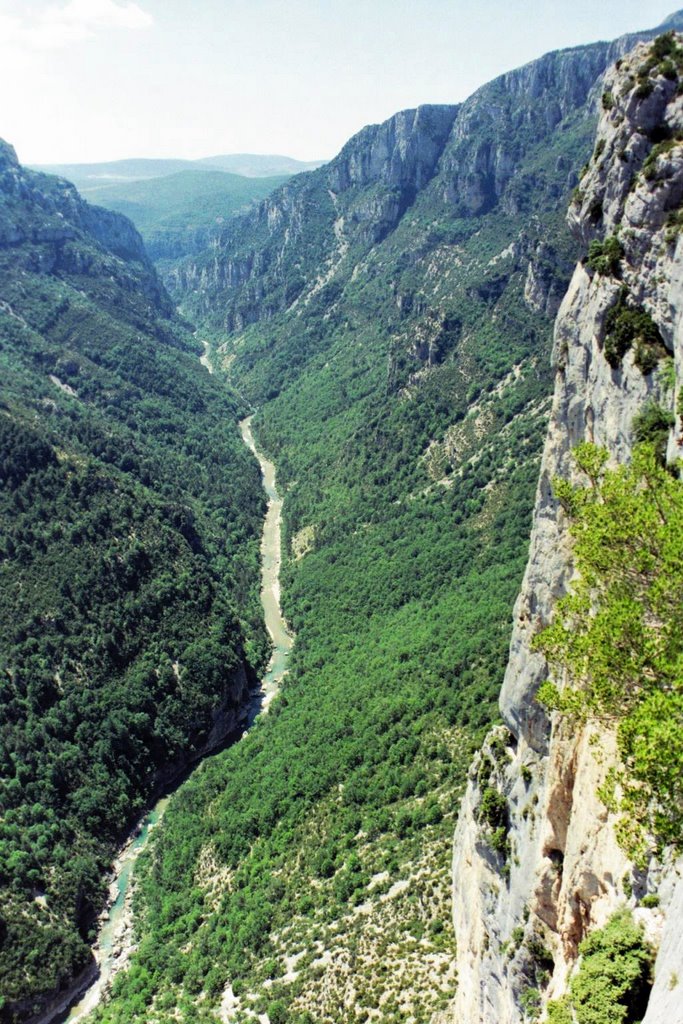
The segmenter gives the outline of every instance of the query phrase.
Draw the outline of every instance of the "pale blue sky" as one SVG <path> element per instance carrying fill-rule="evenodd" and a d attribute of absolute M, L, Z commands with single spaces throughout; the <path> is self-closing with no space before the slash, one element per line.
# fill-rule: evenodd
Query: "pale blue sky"
<path fill-rule="evenodd" d="M 193 0 L 0 0 L 0 94 L 3 98 L 0 135 L 15 145 L 21 160 L 27 163 L 93 161 L 138 156 L 198 157 L 231 152 L 285 153 L 302 159 L 329 158 L 363 125 L 385 119 L 397 110 L 428 102 L 457 103 L 486 81 L 549 50 L 604 39 L 659 24 L 674 8 L 671 0 L 530 0 L 479 0 Z"/>

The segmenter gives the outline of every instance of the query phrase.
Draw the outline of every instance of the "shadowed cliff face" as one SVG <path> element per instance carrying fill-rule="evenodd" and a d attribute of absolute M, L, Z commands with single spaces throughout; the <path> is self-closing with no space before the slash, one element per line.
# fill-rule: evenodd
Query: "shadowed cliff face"
<path fill-rule="evenodd" d="M 567 520 L 553 493 L 552 479 L 574 475 L 570 450 L 585 439 L 608 449 L 613 463 L 628 462 L 634 442 L 633 419 L 652 400 L 669 410 L 675 400 L 652 365 L 644 370 L 631 350 L 616 367 L 605 355 L 606 318 L 625 295 L 653 318 L 675 365 L 680 383 L 683 281 L 678 213 L 683 195 L 683 105 L 675 75 L 652 58 L 652 48 L 642 43 L 605 76 L 603 109 L 593 154 L 569 210 L 569 224 L 586 252 L 588 244 L 619 236 L 619 266 L 599 273 L 584 259 L 576 268 L 555 326 L 556 393 L 541 468 L 527 570 L 516 606 L 510 657 L 499 703 L 507 729 L 490 737 L 473 767 L 456 834 L 453 869 L 455 930 L 458 937 L 459 987 L 454 1009 L 456 1020 L 516 1024 L 525 1018 L 524 998 L 531 988 L 541 997 L 557 998 L 565 991 L 583 938 L 626 902 L 635 908 L 638 895 L 657 891 L 661 909 L 634 911 L 661 949 L 646 1021 L 664 1021 L 672 1001 L 666 985 L 673 967 L 682 968 L 675 914 L 677 871 L 652 863 L 649 873 L 637 874 L 616 841 L 615 820 L 596 794 L 616 756 L 614 731 L 597 722 L 571 729 L 565 721 L 550 722 L 534 696 L 548 669 L 542 655 L 532 648 L 533 637 L 550 621 L 557 598 L 566 593 L 573 571 Z M 497 793 L 509 843 L 507 859 L 493 850 L 482 810 L 486 791 Z M 546 950 L 542 973 L 537 950 Z M 669 453 L 677 456 L 672 432 Z"/>

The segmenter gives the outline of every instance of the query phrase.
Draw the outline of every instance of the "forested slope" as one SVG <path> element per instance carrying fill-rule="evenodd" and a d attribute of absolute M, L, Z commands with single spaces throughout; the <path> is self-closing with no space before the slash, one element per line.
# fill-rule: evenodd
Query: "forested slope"
<path fill-rule="evenodd" d="M 234 428 L 239 403 L 199 365 L 197 344 L 177 316 L 144 251 L 139 235 L 125 218 L 85 204 L 66 181 L 23 170 L 9 145 L 0 145 L 0 1015 L 25 1017 L 89 963 L 95 917 L 105 897 L 107 868 L 116 845 L 155 792 L 187 763 L 226 734 L 263 663 L 266 647 L 258 602 L 258 540 L 264 506 L 257 469 Z"/>
<path fill-rule="evenodd" d="M 552 319 L 578 253 L 562 222 L 568 196 L 591 149 L 602 72 L 632 39 L 551 54 L 486 86 L 460 107 L 421 107 L 364 130 L 326 167 L 288 182 L 252 212 L 227 224 L 213 249 L 180 267 L 170 279 L 177 299 L 212 336 L 218 360 L 242 395 L 260 407 L 254 425 L 285 486 L 285 610 L 298 636 L 290 675 L 271 714 L 180 789 L 143 860 L 136 896 L 138 950 L 98 1017 L 115 1023 L 253 1019 L 266 1012 L 270 1022 L 432 1022 L 456 985 L 448 896 L 453 821 L 471 752 L 492 719 L 507 652 L 512 602 L 521 578 L 550 388 L 548 365 Z M 239 664 L 258 665 L 265 646 L 255 626 L 256 520 L 262 508 L 255 471 L 228 426 L 238 407 L 200 370 L 136 239 L 120 218 L 89 212 L 66 186 L 21 174 L 6 150 L 3 309 L 10 442 L 6 492 L 28 521 L 1 561 L 8 578 L 8 687 L 6 831 L 13 873 L 4 897 L 1 960 L 11 997 L 59 983 L 88 959 L 83 939 L 98 899 L 94 882 L 126 813 L 145 801 L 162 762 L 200 749 L 212 722 L 211 707 L 234 699 Z M 88 797 L 100 792 L 110 816 L 103 822 Z M 106 501 L 97 496 L 101 473 L 111 488 Z M 22 521 L 11 504 L 11 530 Z"/>
<path fill-rule="evenodd" d="M 109 183 L 88 189 L 79 186 L 87 199 L 130 218 L 140 232 L 150 258 L 157 262 L 175 260 L 200 251 L 208 246 L 211 238 L 231 216 L 266 196 L 286 180 L 286 176 L 249 178 L 219 170 L 185 170 L 148 180 Z"/>
<path fill-rule="evenodd" d="M 431 1021 L 455 989 L 448 889 L 451 836 L 467 755 L 493 716 L 507 652 L 512 602 L 521 578 L 550 388 L 549 360 L 552 320 L 577 253 L 564 225 L 564 210 L 581 165 L 590 158 L 603 72 L 633 38 L 548 56 L 483 88 L 461 107 L 418 108 L 360 132 L 325 168 L 293 179 L 250 214 L 227 225 L 218 247 L 178 269 L 171 282 L 184 307 L 214 332 L 215 347 L 230 377 L 259 408 L 254 424 L 285 485 L 285 610 L 297 634 L 292 670 L 273 713 L 179 793 L 144 861 L 138 892 L 139 954 L 100 1015 L 102 1021 L 249 1020 L 264 1012 L 275 1022 Z"/>

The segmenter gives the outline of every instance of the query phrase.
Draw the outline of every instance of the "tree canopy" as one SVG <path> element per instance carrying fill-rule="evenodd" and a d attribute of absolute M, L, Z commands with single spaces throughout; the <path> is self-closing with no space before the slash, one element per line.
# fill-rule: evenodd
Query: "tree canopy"
<path fill-rule="evenodd" d="M 584 443 L 575 450 L 576 465 L 589 479 L 588 486 L 573 486 L 566 481 L 556 481 L 555 490 L 570 517 L 577 577 L 569 594 L 558 602 L 553 623 L 538 636 L 537 646 L 549 660 L 554 680 L 543 685 L 538 697 L 551 708 L 581 720 L 596 718 L 615 728 L 620 761 L 602 794 L 609 807 L 620 812 L 619 836 L 629 853 L 642 859 L 649 848 L 683 844 L 683 550 L 683 483 L 660 463 L 655 446 L 637 446 L 631 465 L 607 469 L 608 452 Z"/>

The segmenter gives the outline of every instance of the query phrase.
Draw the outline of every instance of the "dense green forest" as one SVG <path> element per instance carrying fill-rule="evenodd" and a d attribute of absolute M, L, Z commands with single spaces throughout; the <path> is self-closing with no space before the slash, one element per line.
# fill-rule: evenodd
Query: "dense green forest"
<path fill-rule="evenodd" d="M 385 1020 L 401 1020 L 399 975 L 392 970 L 402 960 L 425 987 L 416 998 L 417 1019 L 424 1019 L 452 994 L 452 953 L 447 906 L 449 852 L 458 795 L 473 748 L 492 716 L 507 652 L 509 613 L 526 554 L 524 533 L 537 467 L 531 459 L 488 504 L 474 478 L 460 490 L 437 487 L 397 512 L 375 505 L 351 546 L 349 519 L 339 518 L 322 550 L 304 556 L 286 604 L 298 634 L 291 672 L 280 701 L 240 744 L 217 757 L 177 794 L 142 869 L 137 895 L 142 942 L 132 970 L 117 980 L 112 1004 L 100 1013 L 103 1020 L 167 1020 L 176 1006 L 185 1020 L 212 1019 L 212 1007 L 229 981 L 250 1011 L 267 1011 L 272 1020 L 335 1019 L 339 988 L 352 988 L 361 1019 L 384 996 Z M 349 981 L 345 950 L 354 947 L 356 981 Z M 371 903 L 372 930 L 356 908 Z M 325 995 L 322 975 L 335 980 L 331 995 Z M 398 896 L 385 908 L 383 901 L 397 886 Z M 290 979 L 287 964 L 294 957 L 297 976 Z M 325 963 L 323 951 L 332 950 L 332 963 Z"/>
<path fill-rule="evenodd" d="M 531 510 L 549 403 L 551 320 L 576 254 L 562 221 L 569 188 L 567 168 L 589 157 L 593 123 L 581 110 L 540 144 L 527 137 L 519 173 L 500 202 L 491 197 L 475 215 L 455 208 L 439 175 L 412 200 L 392 231 L 378 225 L 389 190 L 376 183 L 352 187 L 332 211 L 323 174 L 336 175 L 336 163 L 283 187 L 288 209 L 297 191 L 306 196 L 296 241 L 278 263 L 277 240 L 262 217 L 237 220 L 225 262 L 263 247 L 262 274 L 230 298 L 226 314 L 222 295 L 177 293 L 196 315 L 209 308 L 216 360 L 258 410 L 253 425 L 285 488 L 283 604 L 297 639 L 282 697 L 240 743 L 217 757 L 177 793 L 139 866 L 136 905 L 139 951 L 97 1016 L 103 1022 L 213 1020 L 220 1005 L 240 1022 L 266 1011 L 272 1024 L 381 1020 L 426 1022 L 454 993 L 448 877 L 454 821 L 471 753 L 492 721 L 507 656 L 512 605 L 525 563 Z M 329 257 L 327 231 L 343 206 L 350 227 L 335 258 Z"/>
<path fill-rule="evenodd" d="M 521 579 L 550 394 L 552 321 L 577 256 L 563 220 L 569 194 L 591 149 L 595 116 L 591 90 L 607 63 L 607 43 L 555 54 L 488 85 L 460 107 L 424 107 L 363 131 L 326 167 L 288 182 L 255 210 L 226 224 L 211 249 L 170 274 L 176 298 L 212 344 L 215 380 L 197 366 L 197 346 L 178 321 L 141 252 L 118 220 L 96 233 L 83 213 L 66 235 L 50 211 L 66 187 L 44 179 L 40 224 L 15 205 L 4 227 L 3 357 L 11 368 L 5 466 L 8 535 L 1 566 L 8 573 L 7 760 L 11 773 L 4 819 L 13 867 L 2 906 L 0 961 L 13 995 L 57 984 L 85 962 L 101 874 L 117 835 L 153 791 L 161 765 L 201 750 L 217 705 L 235 705 L 240 665 L 252 679 L 267 655 L 255 593 L 261 497 L 256 468 L 239 444 L 233 420 L 252 406 L 257 440 L 276 465 L 284 503 L 283 608 L 297 640 L 281 695 L 239 742 L 209 758 L 176 792 L 140 861 L 134 896 L 137 950 L 94 1018 L 102 1024 L 251 1021 L 266 1013 L 271 1024 L 361 1024 L 369 1019 L 424 1024 L 450 1001 L 455 984 L 449 898 L 452 833 L 471 755 L 492 722 L 507 657 L 512 607 Z M 514 853 L 503 844 L 489 851 L 504 887 Z M 500 756 L 514 740 L 500 734 Z"/>
<path fill-rule="evenodd" d="M 10 148 L 2 144 L 0 161 L 0 706 L 0 1014 L 26 1016 L 43 994 L 56 991 L 89 962 L 95 919 L 106 894 L 106 875 L 114 849 L 154 794 L 210 743 L 217 742 L 264 665 L 267 650 L 258 600 L 258 545 L 264 505 L 257 466 L 245 450 L 235 426 L 240 402 L 200 366 L 196 341 L 175 315 L 131 225 L 113 214 L 84 205 L 68 183 L 20 169 Z"/>

